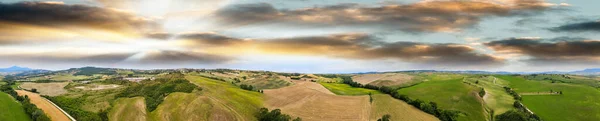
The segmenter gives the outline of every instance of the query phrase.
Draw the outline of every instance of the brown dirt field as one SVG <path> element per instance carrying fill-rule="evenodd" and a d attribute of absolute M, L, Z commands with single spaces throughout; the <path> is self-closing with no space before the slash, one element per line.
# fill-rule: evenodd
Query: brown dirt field
<path fill-rule="evenodd" d="M 21 85 L 21 88 L 28 89 L 28 90 L 31 89 L 35 88 L 41 95 L 56 96 L 67 93 L 68 91 L 63 88 L 67 85 L 68 85 L 68 82 L 64 82 L 46 83 L 34 83 L 26 82 Z"/>
<path fill-rule="evenodd" d="M 27 95 L 30 99 L 31 103 L 36 105 L 39 108 L 45 112 L 45 114 L 49 116 L 52 121 L 70 121 L 70 119 L 57 108 L 49 102 L 44 99 L 38 94 L 22 90 L 16 90 L 16 91 L 20 96 Z"/>
<path fill-rule="evenodd" d="M 111 89 L 120 87 L 120 85 L 113 84 L 105 85 L 99 85 L 94 84 L 86 86 L 81 86 L 73 87 L 77 89 L 88 90 L 98 90 Z"/>
<path fill-rule="evenodd" d="M 393 82 L 389 83 L 384 84 L 386 85 L 396 85 L 412 81 L 412 76 L 410 75 L 399 73 L 385 73 L 383 74 L 365 74 L 357 75 L 352 77 L 353 81 L 355 81 L 362 84 L 367 84 L 380 80 L 388 80 Z"/>
<path fill-rule="evenodd" d="M 223 73 L 213 72 L 214 73 L 210 73 L 216 76 L 230 78 L 236 78 L 237 76 L 236 75 L 227 73 Z"/>
<path fill-rule="evenodd" d="M 264 90 L 265 98 L 265 107 L 272 109 L 281 109 L 283 113 L 289 114 L 295 117 L 300 117 L 306 121 L 364 121 L 369 120 L 370 109 L 369 98 L 368 96 L 343 96 L 335 95 L 317 83 L 301 81 L 294 81 L 295 85 L 278 89 Z"/>

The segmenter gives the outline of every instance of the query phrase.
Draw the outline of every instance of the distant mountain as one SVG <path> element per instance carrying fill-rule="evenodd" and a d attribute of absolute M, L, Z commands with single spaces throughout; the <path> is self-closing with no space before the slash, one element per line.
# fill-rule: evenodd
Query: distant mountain
<path fill-rule="evenodd" d="M 12 67 L 6 68 L 0 68 L 0 72 L 12 73 L 13 72 L 20 72 L 29 71 L 33 70 L 33 69 L 25 67 L 13 66 Z"/>
<path fill-rule="evenodd" d="M 590 69 L 587 69 L 579 71 L 568 72 L 571 74 L 584 75 L 596 75 L 600 74 L 600 68 L 594 68 Z"/>

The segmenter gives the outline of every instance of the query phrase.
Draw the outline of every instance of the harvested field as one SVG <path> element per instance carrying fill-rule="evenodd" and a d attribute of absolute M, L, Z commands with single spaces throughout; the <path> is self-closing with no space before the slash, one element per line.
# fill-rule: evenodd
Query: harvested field
<path fill-rule="evenodd" d="M 378 81 L 376 82 L 378 83 L 373 83 L 373 85 L 382 86 L 399 85 L 408 82 L 412 81 L 413 76 L 405 74 L 399 73 L 384 73 L 382 74 L 365 74 L 357 75 L 352 77 L 353 81 L 363 84 L 367 84 Z"/>
<path fill-rule="evenodd" d="M 108 115 L 110 121 L 146 121 L 147 114 L 146 111 L 146 106 L 143 97 L 135 97 L 133 98 L 120 98 L 115 101 L 115 105 L 114 106 L 111 110 Z"/>
<path fill-rule="evenodd" d="M 317 83 L 300 81 L 295 81 L 296 84 L 292 86 L 276 89 L 268 90 L 264 90 L 265 98 L 265 107 L 272 109 L 281 109 L 283 113 L 289 114 L 295 117 L 300 117 L 306 121 L 364 121 L 369 120 L 370 112 L 369 114 L 371 108 L 369 102 L 369 96 L 339 96 L 333 94 Z M 325 93 L 326 91 L 330 93 Z"/>
<path fill-rule="evenodd" d="M 439 119 L 432 115 L 424 112 L 404 102 L 394 98 L 388 95 L 382 94 L 377 94 L 372 96 L 374 100 L 371 109 L 372 109 L 371 116 L 370 120 L 376 120 L 386 114 L 390 114 L 391 116 L 391 120 L 394 121 L 438 121 Z"/>
<path fill-rule="evenodd" d="M 45 83 L 35 83 L 27 82 L 20 85 L 21 87 L 22 88 L 30 90 L 31 89 L 37 89 L 37 93 L 38 91 L 41 95 L 56 96 L 61 95 L 67 93 L 68 91 L 63 88 L 67 85 L 68 85 L 68 82 L 63 82 Z"/>
<path fill-rule="evenodd" d="M 56 107 L 46 100 L 42 98 L 39 94 L 26 91 L 22 90 L 16 90 L 16 91 L 20 96 L 27 95 L 29 98 L 32 104 L 34 104 L 48 115 L 52 121 L 69 121 L 71 120 Z"/>
<path fill-rule="evenodd" d="M 105 85 L 97 85 L 93 84 L 91 85 L 81 86 L 73 87 L 77 89 L 88 90 L 98 90 L 111 89 L 120 87 L 120 85 L 113 84 Z"/>

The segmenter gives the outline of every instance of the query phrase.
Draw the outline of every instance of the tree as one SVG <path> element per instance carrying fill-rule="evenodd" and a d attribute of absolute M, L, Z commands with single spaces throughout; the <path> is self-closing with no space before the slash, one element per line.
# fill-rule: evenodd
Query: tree
<path fill-rule="evenodd" d="M 270 111 L 266 108 L 262 108 L 260 109 L 259 110 L 259 114 L 256 116 L 259 121 L 290 121 L 292 117 L 286 114 L 281 113 L 281 110 L 279 109 L 275 109 L 271 111 Z M 298 117 L 292 121 L 301 121 L 302 119 Z"/>
<path fill-rule="evenodd" d="M 496 121 L 527 121 L 528 118 L 523 114 L 517 111 L 511 110 L 509 111 L 508 111 L 500 115 L 496 116 Z"/>
<path fill-rule="evenodd" d="M 37 93 L 37 89 L 36 88 L 32 88 L 31 91 L 32 92 Z"/>
<path fill-rule="evenodd" d="M 376 121 L 390 121 L 391 115 L 387 114 L 385 115 L 383 115 L 382 118 L 381 118 Z"/>
<path fill-rule="evenodd" d="M 486 93 L 484 88 L 481 88 L 481 89 L 478 94 L 479 94 L 480 97 L 484 97 Z"/>

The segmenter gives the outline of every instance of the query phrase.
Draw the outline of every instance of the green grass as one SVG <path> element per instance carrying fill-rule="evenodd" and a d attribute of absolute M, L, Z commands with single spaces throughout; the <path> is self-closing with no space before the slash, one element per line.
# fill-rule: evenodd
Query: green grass
<path fill-rule="evenodd" d="M 430 114 L 428 114 L 402 101 L 394 98 L 386 94 L 374 94 L 376 95 L 372 95 L 373 100 L 371 110 L 371 114 L 370 119 L 372 120 L 376 120 L 387 114 L 391 115 L 391 120 L 394 121 L 434 121 L 439 120 L 434 116 Z"/>
<path fill-rule="evenodd" d="M 514 101 L 515 101 L 513 97 L 505 91 L 504 86 L 508 86 L 508 82 L 504 80 L 500 79 L 496 79 L 495 80 L 493 76 L 486 76 L 482 77 L 476 76 L 475 77 L 471 77 L 466 79 L 466 81 L 479 87 L 481 87 L 485 89 L 487 98 L 484 100 L 487 107 L 490 109 L 494 110 L 494 115 L 498 115 L 510 110 L 515 109 L 513 106 Z"/>
<path fill-rule="evenodd" d="M 15 84 L 10 86 L 12 87 L 10 88 L 16 89 L 14 90 L 20 89 L 17 87 L 23 83 L 21 82 L 15 82 Z"/>
<path fill-rule="evenodd" d="M 553 81 L 556 83 L 566 83 L 579 84 L 586 85 L 598 88 L 600 88 L 600 81 L 598 80 L 596 80 L 591 77 L 582 76 L 576 75 L 571 75 L 553 74 L 533 74 L 535 75 L 530 75 L 524 76 L 525 78 L 529 80 L 546 81 L 552 82 Z"/>
<path fill-rule="evenodd" d="M 108 114 L 109 120 L 112 121 L 134 121 L 140 119 L 146 119 L 147 115 L 146 116 L 146 111 L 144 103 L 144 97 L 136 97 L 132 98 L 120 98 L 116 100 L 114 104 L 115 104 Z"/>
<path fill-rule="evenodd" d="M 487 115 L 477 94 L 480 88 L 468 85 L 463 83 L 461 77 L 460 79 L 444 80 L 433 80 L 427 81 L 417 85 L 405 88 L 398 90 L 398 94 L 404 94 L 413 99 L 417 99 L 434 102 L 442 109 L 461 111 L 463 113 L 458 118 L 459 121 L 483 121 L 487 119 Z M 447 76 L 442 78 L 448 78 Z"/>
<path fill-rule="evenodd" d="M 347 84 L 337 83 L 328 83 L 320 82 L 322 83 L 319 83 L 332 92 L 338 95 L 367 95 L 371 93 L 372 94 L 381 94 L 381 92 L 374 90 L 362 88 L 351 87 L 351 86 Z"/>
<path fill-rule="evenodd" d="M 0 111 L 0 121 L 29 121 L 31 120 L 24 110 L 20 103 L 19 103 L 13 98 L 9 95 L 3 92 L 0 92 L 0 109 L 2 109 L 2 111 Z"/>
<path fill-rule="evenodd" d="M 224 105 L 228 110 L 230 114 L 234 115 L 238 118 L 241 118 L 247 120 L 256 120 L 255 115 L 258 111 L 259 108 L 263 107 L 263 101 L 262 94 L 254 91 L 250 91 L 244 90 L 230 83 L 215 80 L 202 77 L 194 73 L 186 75 L 186 79 L 197 85 L 202 88 L 202 95 L 213 99 L 212 101 L 216 104 Z"/>
<path fill-rule="evenodd" d="M 210 99 L 204 96 L 200 96 L 199 94 L 195 93 L 183 93 L 177 92 L 169 94 L 170 95 L 166 97 L 164 102 L 154 111 L 150 115 L 151 120 L 159 121 L 160 120 L 167 119 L 173 121 L 191 120 L 200 121 L 206 121 L 210 120 L 211 113 L 219 113 L 213 108 L 218 107 L 211 103 Z"/>
<path fill-rule="evenodd" d="M 283 80 L 276 76 L 271 76 L 269 77 L 263 78 L 259 78 L 247 80 L 245 80 L 240 83 L 244 84 L 251 85 L 260 90 L 265 89 L 274 89 L 284 87 L 291 85 L 293 84 L 291 83 Z"/>
<path fill-rule="evenodd" d="M 510 87 L 514 89 L 517 93 L 530 92 L 549 92 L 550 90 L 559 91 L 563 91 L 563 95 L 547 95 L 543 96 L 539 95 L 526 95 L 522 96 L 524 105 L 546 121 L 587 121 L 600 120 L 600 98 L 600 91 L 592 87 L 583 85 L 560 83 L 552 83 L 545 81 L 531 81 L 518 77 L 503 75 L 505 76 L 497 76 L 497 77 L 510 82 Z"/>

